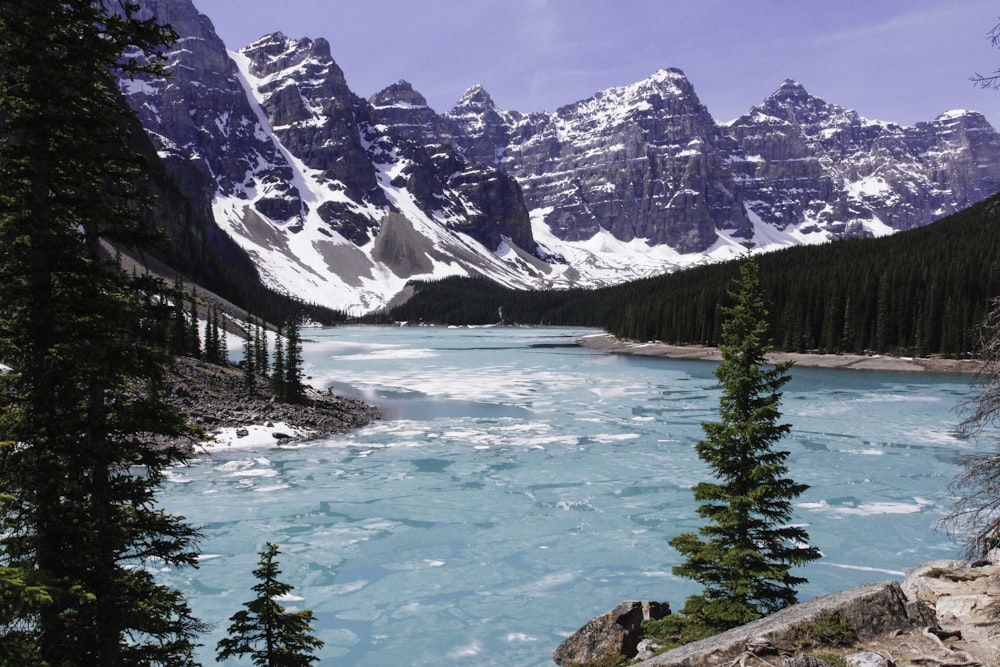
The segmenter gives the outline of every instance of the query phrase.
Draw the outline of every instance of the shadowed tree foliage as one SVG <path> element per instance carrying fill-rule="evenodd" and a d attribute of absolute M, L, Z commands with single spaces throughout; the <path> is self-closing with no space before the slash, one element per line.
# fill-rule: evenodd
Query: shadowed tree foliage
<path fill-rule="evenodd" d="M 156 507 L 154 494 L 166 467 L 184 459 L 182 452 L 156 445 L 154 436 L 181 434 L 184 422 L 158 398 L 162 369 L 168 358 L 162 346 L 175 317 L 158 280 L 122 272 L 113 249 L 139 249 L 158 242 L 159 234 L 141 222 L 143 161 L 127 140 L 138 121 L 123 109 L 117 75 L 161 74 L 157 52 L 175 36 L 170 29 L 136 17 L 137 6 L 123 0 L 1 0 L 0 5 L 0 285 L 0 359 L 13 370 L 0 376 L 0 641 L 0 664 L 70 666 L 192 665 L 193 639 L 201 629 L 179 592 L 156 583 L 151 571 L 167 566 L 195 564 L 194 529 Z"/>
<path fill-rule="evenodd" d="M 787 365 L 767 367 L 764 355 L 771 349 L 767 333 L 767 314 L 761 294 L 756 257 L 748 255 L 741 260 L 739 281 L 731 296 L 734 304 L 723 309 L 722 360 L 715 372 L 721 384 L 720 422 L 703 422 L 704 438 L 696 446 L 699 458 L 706 463 L 717 481 L 697 483 L 693 489 L 699 515 L 708 522 L 697 533 L 684 533 L 669 541 L 686 560 L 674 568 L 674 573 L 702 583 L 704 591 L 687 599 L 682 613 L 688 622 L 712 633 L 742 625 L 796 602 L 795 588 L 806 580 L 791 574 L 791 567 L 819 558 L 816 548 L 804 546 L 809 537 L 803 528 L 789 525 L 792 515 L 791 501 L 808 488 L 787 478 L 786 451 L 775 451 L 772 446 L 788 432 L 790 425 L 779 423 L 781 388 L 789 379 Z"/>

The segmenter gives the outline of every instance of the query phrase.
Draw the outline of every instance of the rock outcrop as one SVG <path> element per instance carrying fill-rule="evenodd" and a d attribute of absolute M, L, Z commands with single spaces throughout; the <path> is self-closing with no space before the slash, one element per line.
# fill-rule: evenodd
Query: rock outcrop
<path fill-rule="evenodd" d="M 732 161 L 740 190 L 749 211 L 767 224 L 782 230 L 798 227 L 804 235 L 819 233 L 832 238 L 869 234 L 879 224 L 898 230 L 922 225 L 966 207 L 994 193 L 1000 173 L 1000 138 L 979 113 L 952 112 L 913 127 L 866 119 L 859 114 L 810 95 L 800 83 L 787 79 L 769 98 L 728 125 L 724 130 L 740 146 Z M 982 171 L 977 175 L 968 168 L 973 163 Z"/>
<path fill-rule="evenodd" d="M 653 245 L 668 245 L 680 252 L 702 251 L 715 242 L 718 229 L 737 230 L 749 235 L 749 222 L 728 162 L 736 145 L 722 133 L 682 72 L 665 68 L 642 82 L 603 91 L 589 99 L 559 108 L 555 113 L 524 115 L 498 112 L 482 89 L 469 91 L 448 115 L 460 130 L 453 138 L 460 148 L 479 159 L 489 159 L 491 152 L 498 165 L 521 183 L 529 209 L 550 209 L 544 220 L 558 238 L 571 241 L 587 240 L 604 228 L 619 240 L 645 239 Z M 489 150 L 489 141 L 508 141 Z"/>
<path fill-rule="evenodd" d="M 798 629 L 832 614 L 847 622 L 861 640 L 874 638 L 893 631 L 906 630 L 935 623 L 933 613 L 927 606 L 907 600 L 898 581 L 869 584 L 814 599 L 785 609 L 767 617 L 709 638 L 686 645 L 640 663 L 644 666 L 697 667 L 710 667 L 729 663 L 747 651 L 747 644 L 765 639 L 773 646 L 794 647 Z"/>
<path fill-rule="evenodd" d="M 221 366 L 185 357 L 177 357 L 166 375 L 164 399 L 184 416 L 187 422 L 201 427 L 208 435 L 218 428 L 251 426 L 274 422 L 284 422 L 297 431 L 309 433 L 312 438 L 337 433 L 344 433 L 364 426 L 381 417 L 378 409 L 361 401 L 308 389 L 306 399 L 302 403 L 293 404 L 277 402 L 262 379 L 252 389 L 248 388 L 241 370 L 231 365 Z M 176 444 L 196 451 L 196 439 L 187 439 Z"/>
<path fill-rule="evenodd" d="M 215 195 L 246 196 L 246 189 L 257 184 L 268 191 L 261 199 L 261 208 L 284 219 L 298 212 L 301 203 L 294 183 L 294 169 L 257 116 L 254 105 L 242 87 L 240 73 L 210 21 L 190 3 L 173 0 L 142 0 L 143 16 L 154 17 L 173 26 L 181 37 L 168 54 L 167 70 L 171 74 L 167 79 L 122 81 L 123 92 L 157 148 L 160 157 L 167 169 L 197 205 L 209 207 Z"/>
<path fill-rule="evenodd" d="M 692 86 L 680 70 L 665 69 L 638 83 L 597 93 L 591 98 L 548 113 L 527 115 L 497 109 L 486 91 L 476 86 L 448 113 L 453 140 L 467 156 L 496 164 L 521 182 L 530 209 L 545 211 L 545 220 L 556 236 L 569 241 L 590 238 L 600 227 L 622 241 L 641 238 L 685 252 L 706 250 L 721 229 L 749 238 L 753 221 L 791 234 L 802 243 L 917 227 L 966 207 L 992 194 L 1000 180 L 1000 137 L 978 112 L 955 111 L 912 127 L 872 120 L 809 94 L 800 83 L 787 79 L 763 102 L 729 124 L 717 124 L 699 102 Z"/>
<path fill-rule="evenodd" d="M 944 631 L 959 634 L 965 650 L 974 655 L 984 664 L 993 665 L 1000 664 L 1000 560 L 987 564 L 971 565 L 963 561 L 953 560 L 935 560 L 918 566 L 908 572 L 903 583 L 903 589 L 908 598 L 927 604 L 934 610 L 939 624 Z"/>
<path fill-rule="evenodd" d="M 868 584 L 801 603 L 754 622 L 678 648 L 634 663 L 646 667 L 712 667 L 740 663 L 769 653 L 787 656 L 786 667 L 820 667 L 827 664 L 804 652 L 812 642 L 810 630 L 833 618 L 849 627 L 856 643 L 839 652 L 849 665 L 889 665 L 907 659 L 919 663 L 992 666 L 1000 663 L 1000 562 L 971 564 L 953 560 L 940 560 L 921 564 L 908 572 L 902 585 L 896 581 Z M 641 602 L 625 602 L 608 614 L 593 619 L 559 647 L 552 658 L 565 667 L 618 656 L 634 657 L 641 637 L 625 630 L 641 623 Z M 665 603 L 661 608 L 664 616 L 670 611 Z"/>
<path fill-rule="evenodd" d="M 661 602 L 641 601 L 631 600 L 622 602 L 608 613 L 593 619 L 562 643 L 553 654 L 553 660 L 558 664 L 565 667 L 609 659 L 618 656 L 632 656 L 636 654 L 638 645 L 642 637 L 642 620 L 658 620 L 670 614 L 669 604 Z"/>

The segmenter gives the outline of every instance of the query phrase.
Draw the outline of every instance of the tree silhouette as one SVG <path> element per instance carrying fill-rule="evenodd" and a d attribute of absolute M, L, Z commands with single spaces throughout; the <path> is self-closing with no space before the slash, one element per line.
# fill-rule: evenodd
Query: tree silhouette
<path fill-rule="evenodd" d="M 161 238 L 144 220 L 147 163 L 137 145 L 144 139 L 138 120 L 123 105 L 118 76 L 163 75 L 161 53 L 176 34 L 152 20 L 139 19 L 135 3 L 85 0 L 4 0 L 0 5 L 0 183 L 0 358 L 14 370 L 0 377 L 0 637 L 0 665 L 191 666 L 194 636 L 202 629 L 179 592 L 156 582 L 152 568 L 195 564 L 197 531 L 157 506 L 155 494 L 166 468 L 186 458 L 181 450 L 160 445 L 154 436 L 178 436 L 184 421 L 160 399 L 163 366 L 170 361 L 163 344 L 173 307 L 164 299 L 165 285 L 146 274 L 122 271 L 118 250 L 144 250 Z"/>

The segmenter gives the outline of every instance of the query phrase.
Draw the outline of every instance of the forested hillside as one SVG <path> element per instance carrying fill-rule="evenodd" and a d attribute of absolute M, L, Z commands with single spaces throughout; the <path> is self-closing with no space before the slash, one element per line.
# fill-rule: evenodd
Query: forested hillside
<path fill-rule="evenodd" d="M 1000 198 L 994 197 L 926 227 L 878 239 L 848 239 L 821 246 L 797 247 L 761 256 L 761 280 L 769 308 L 772 335 L 777 348 L 790 351 L 871 352 L 919 355 L 967 356 L 975 349 L 975 329 L 985 313 L 990 299 L 1000 294 Z M 377 317 L 384 321 L 434 322 L 452 324 L 484 324 L 491 323 L 601 327 L 620 337 L 680 344 L 717 344 L 721 325 L 719 309 L 737 272 L 735 262 L 708 266 L 598 290 L 527 292 L 504 289 L 483 278 L 450 279 L 430 284 L 417 284 L 415 296 L 404 304 Z"/>

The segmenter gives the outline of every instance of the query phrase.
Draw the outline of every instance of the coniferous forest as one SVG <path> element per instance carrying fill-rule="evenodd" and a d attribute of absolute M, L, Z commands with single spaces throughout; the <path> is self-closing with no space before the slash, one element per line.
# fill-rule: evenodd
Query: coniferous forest
<path fill-rule="evenodd" d="M 770 310 L 771 334 L 777 349 L 802 352 L 966 356 L 977 346 L 977 327 L 1000 290 L 1000 198 L 995 197 L 925 227 L 877 239 L 849 239 L 818 246 L 801 246 L 761 255 L 761 286 Z M 607 288 L 584 290 L 522 292 L 501 287 L 484 278 L 453 278 L 429 284 L 416 284 L 416 295 L 407 303 L 373 317 L 370 321 L 434 322 L 459 325 L 498 323 L 508 324 L 600 327 L 620 337 L 639 340 L 659 340 L 666 343 L 717 345 L 721 336 L 721 306 L 726 304 L 729 288 L 738 271 L 736 262 L 705 266 Z"/>

